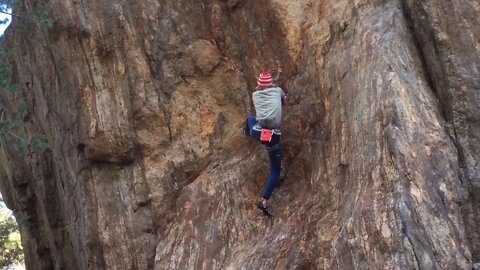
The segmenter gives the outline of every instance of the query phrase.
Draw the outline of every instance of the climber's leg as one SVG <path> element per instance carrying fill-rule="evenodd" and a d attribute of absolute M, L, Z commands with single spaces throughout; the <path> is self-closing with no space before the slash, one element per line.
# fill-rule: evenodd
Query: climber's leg
<path fill-rule="evenodd" d="M 266 184 L 262 193 L 262 198 L 266 199 L 266 200 L 270 199 L 270 197 L 276 185 L 280 175 L 281 167 L 281 150 L 279 146 L 275 149 L 268 151 L 268 153 L 270 164 L 270 171 Z"/>
<path fill-rule="evenodd" d="M 253 127 L 256 123 L 256 121 L 255 117 L 253 117 L 250 113 L 247 118 L 245 129 L 246 129 L 246 133 L 250 136 L 251 136 Z"/>

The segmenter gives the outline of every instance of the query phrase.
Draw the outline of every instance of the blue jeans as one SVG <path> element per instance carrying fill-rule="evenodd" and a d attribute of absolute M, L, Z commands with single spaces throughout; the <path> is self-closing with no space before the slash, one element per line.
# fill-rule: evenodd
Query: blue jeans
<path fill-rule="evenodd" d="M 265 145 L 268 152 L 269 159 L 270 165 L 270 170 L 268 178 L 261 196 L 266 199 L 270 199 L 272 193 L 277 184 L 280 175 L 281 169 L 281 158 L 280 139 L 280 135 L 274 134 L 272 140 L 269 142 L 260 142 Z M 259 142 L 260 132 L 252 129 L 256 123 L 256 119 L 252 116 L 248 116 L 247 121 L 246 128 L 250 136 Z"/>

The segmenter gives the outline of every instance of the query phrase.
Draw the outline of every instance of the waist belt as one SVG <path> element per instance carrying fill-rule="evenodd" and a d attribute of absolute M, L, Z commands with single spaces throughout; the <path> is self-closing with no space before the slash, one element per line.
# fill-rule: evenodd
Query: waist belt
<path fill-rule="evenodd" d="M 273 128 L 273 130 L 272 128 L 257 126 L 259 125 L 254 125 L 253 128 L 253 130 L 261 132 L 262 129 L 267 129 L 272 130 L 273 133 L 273 134 L 278 135 L 280 136 L 281 134 L 281 130 L 277 128 Z"/>

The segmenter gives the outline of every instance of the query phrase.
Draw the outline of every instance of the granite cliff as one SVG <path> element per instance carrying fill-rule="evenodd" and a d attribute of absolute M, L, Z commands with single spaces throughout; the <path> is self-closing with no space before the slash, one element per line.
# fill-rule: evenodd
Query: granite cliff
<path fill-rule="evenodd" d="M 0 180 L 1 192 L 19 220 L 28 269 L 469 269 L 480 260 L 480 41 L 480 3 L 476 0 L 281 0 L 117 1 L 49 0 L 54 27 L 45 31 L 33 26 L 16 29 L 17 19 L 7 33 L 6 44 L 13 49 L 14 77 L 26 106 L 25 124 L 28 135 L 43 132 L 48 136 L 50 150 L 21 157 L 3 146 L 8 165 Z M 264 182 L 268 165 L 263 149 L 240 133 L 257 75 L 266 69 L 274 73 L 289 99 L 283 118 L 283 148 L 285 180 L 272 196 L 273 219 L 265 219 L 254 206 Z M 46 1 L 24 0 L 19 15 Z M 6 94 L 7 111 L 20 100 Z"/>

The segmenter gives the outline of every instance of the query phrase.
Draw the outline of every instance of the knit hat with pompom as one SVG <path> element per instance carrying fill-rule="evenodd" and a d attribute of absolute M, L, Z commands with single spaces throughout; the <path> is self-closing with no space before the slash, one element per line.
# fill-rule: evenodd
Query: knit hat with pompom
<path fill-rule="evenodd" d="M 258 80 L 258 86 L 261 87 L 272 86 L 273 84 L 272 77 L 270 73 L 268 72 L 263 72 L 259 75 Z"/>

